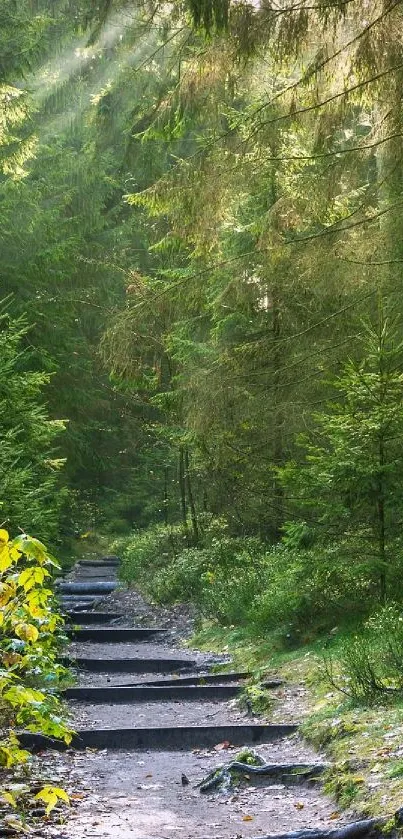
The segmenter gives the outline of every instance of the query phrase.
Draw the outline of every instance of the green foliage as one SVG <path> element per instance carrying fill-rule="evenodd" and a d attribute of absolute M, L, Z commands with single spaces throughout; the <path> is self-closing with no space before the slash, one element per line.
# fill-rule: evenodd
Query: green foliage
<path fill-rule="evenodd" d="M 64 464 L 56 447 L 59 436 L 65 426 L 62 420 L 50 419 L 43 401 L 43 392 L 49 381 L 49 375 L 33 371 L 33 354 L 27 343 L 28 330 L 25 318 L 13 319 L 8 315 L 3 314 L 0 320 L 0 430 L 1 435 L 0 458 L 0 517 L 3 522 L 10 522 L 15 529 L 19 526 L 36 531 L 44 538 L 55 538 L 61 506 L 66 492 L 60 488 L 59 471 Z"/>
<path fill-rule="evenodd" d="M 230 6 L 229 0 L 189 0 L 189 9 L 191 13 L 194 26 L 198 28 L 202 26 L 208 34 L 214 27 L 218 32 L 226 28 L 228 24 L 229 5 Z"/>
<path fill-rule="evenodd" d="M 277 628 L 288 645 L 298 645 L 319 632 L 327 631 L 350 615 L 365 618 L 370 610 L 373 593 L 367 575 L 353 566 L 342 542 L 310 549 L 297 549 L 284 545 L 269 547 L 257 538 L 228 536 L 216 526 L 205 529 L 197 546 L 187 547 L 188 533 L 181 527 L 154 527 L 114 541 L 112 548 L 122 556 L 122 578 L 130 584 L 138 584 L 156 600 L 163 603 L 193 602 L 205 616 L 213 617 L 225 625 L 248 626 L 255 632 L 263 633 Z"/>
<path fill-rule="evenodd" d="M 337 667 L 339 674 L 334 683 L 357 703 L 385 702 L 387 697 L 403 693 L 403 616 L 401 607 L 396 604 L 390 604 L 371 615 L 364 624 L 362 630 L 345 641 L 337 655 Z"/>
<path fill-rule="evenodd" d="M 40 541 L 24 534 L 10 540 L 7 530 L 0 530 L 0 620 L 2 633 L 0 647 L 2 669 L 0 675 L 0 699 L 2 707 L 2 740 L 0 746 L 0 760 L 3 766 L 9 767 L 27 759 L 28 754 L 20 749 L 16 732 L 22 728 L 62 739 L 68 744 L 71 739 L 71 733 L 64 719 L 61 703 L 57 696 L 57 688 L 66 671 L 57 662 L 65 637 L 62 630 L 63 620 L 54 608 L 53 593 L 50 586 L 53 569 L 60 567 Z"/>
<path fill-rule="evenodd" d="M 111 547 L 122 555 L 122 578 L 129 583 L 138 583 L 158 601 L 173 603 L 183 600 L 196 603 L 205 615 L 213 615 L 225 623 L 242 623 L 247 621 L 253 599 L 264 583 L 263 572 L 267 573 L 269 567 L 262 543 L 252 538 L 237 538 L 220 535 L 220 529 L 225 532 L 225 524 L 212 520 L 203 531 L 201 541 L 197 547 L 187 547 L 188 534 L 181 525 L 173 528 L 161 526 L 138 533 L 127 539 L 117 540 Z"/>
<path fill-rule="evenodd" d="M 352 806 L 359 793 L 364 782 L 364 778 L 354 777 L 351 772 L 342 772 L 338 766 L 337 772 L 332 773 L 330 778 L 327 778 L 324 788 L 327 793 L 336 799 L 343 809 Z"/>
<path fill-rule="evenodd" d="M 402 560 L 402 325 L 376 313 L 376 299 L 383 297 L 396 312 L 401 310 L 401 74 L 401 8 L 393 3 L 376 19 L 345 2 L 279 10 L 222 0 L 195 0 L 155 8 L 151 25 L 145 8 L 130 15 L 112 0 L 95 5 L 83 0 L 11 4 L 0 0 L 0 227 L 2 247 L 2 283 L 13 314 L 0 322 L 0 518 L 54 540 L 97 528 L 122 537 L 124 580 L 141 584 L 159 600 L 190 599 L 221 622 L 281 631 L 291 645 L 351 614 L 364 619 L 378 599 L 401 598 Z M 373 325 L 357 324 L 357 311 Z"/>
<path fill-rule="evenodd" d="M 337 544 L 340 564 L 352 563 L 359 585 L 366 582 L 369 596 L 377 590 L 380 598 L 385 599 L 389 585 L 395 592 L 401 553 L 399 512 L 403 501 L 401 478 L 403 463 L 401 440 L 403 433 L 403 406 L 401 396 L 403 380 L 402 344 L 399 339 L 396 324 L 390 324 L 380 311 L 378 328 L 365 324 L 361 361 L 346 363 L 340 376 L 332 382 L 338 398 L 329 405 L 327 411 L 315 415 L 315 429 L 311 436 L 300 437 L 300 444 L 306 456 L 301 464 L 289 464 L 280 471 L 285 491 L 297 498 L 316 535 L 317 544 L 329 544 L 331 539 Z"/>

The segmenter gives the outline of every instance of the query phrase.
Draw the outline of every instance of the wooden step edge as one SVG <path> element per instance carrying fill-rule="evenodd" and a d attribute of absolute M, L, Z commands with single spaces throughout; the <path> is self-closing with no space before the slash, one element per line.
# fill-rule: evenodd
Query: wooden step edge
<path fill-rule="evenodd" d="M 227 741 L 234 746 L 240 746 L 273 742 L 296 732 L 299 726 L 293 724 L 253 724 L 241 725 L 160 727 L 146 728 L 91 729 L 78 730 L 74 735 L 70 744 L 39 734 L 23 731 L 19 737 L 22 747 L 35 751 L 40 751 L 48 749 L 62 751 L 69 749 L 80 750 L 91 748 L 119 750 L 151 750 L 172 751 L 196 748 L 208 748 Z"/>

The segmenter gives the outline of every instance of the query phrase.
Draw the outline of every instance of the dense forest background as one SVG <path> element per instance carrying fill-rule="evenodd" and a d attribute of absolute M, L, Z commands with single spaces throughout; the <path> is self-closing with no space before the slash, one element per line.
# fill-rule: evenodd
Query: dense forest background
<path fill-rule="evenodd" d="M 160 599 L 191 598 L 224 621 L 287 627 L 287 637 L 312 626 L 329 627 L 347 615 L 364 619 L 381 605 L 402 598 L 403 335 L 402 312 L 403 213 L 402 144 L 403 17 L 401 0 L 314 0 L 226 4 L 225 0 L 160 3 L 12 2 L 0 0 L 0 195 L 1 277 L 0 518 L 13 530 L 26 529 L 67 555 L 75 537 L 96 530 L 120 538 L 126 580 L 141 580 Z"/>

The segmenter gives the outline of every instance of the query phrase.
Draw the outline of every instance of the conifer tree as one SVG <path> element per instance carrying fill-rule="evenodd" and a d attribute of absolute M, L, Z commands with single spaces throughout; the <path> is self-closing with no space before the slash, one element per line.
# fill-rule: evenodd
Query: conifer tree
<path fill-rule="evenodd" d="M 349 557 L 355 566 L 357 576 L 365 579 L 382 602 L 398 591 L 402 548 L 401 529 L 403 506 L 403 487 L 401 478 L 403 467 L 403 345 L 397 323 L 385 316 L 380 309 L 378 325 L 362 324 L 361 360 L 345 362 L 342 373 L 332 382 L 336 397 L 325 410 L 315 415 L 315 430 L 308 436 L 300 437 L 299 444 L 305 453 L 301 465 L 290 464 L 281 471 L 285 492 L 293 509 L 306 519 L 319 544 L 338 544 L 340 556 Z"/>

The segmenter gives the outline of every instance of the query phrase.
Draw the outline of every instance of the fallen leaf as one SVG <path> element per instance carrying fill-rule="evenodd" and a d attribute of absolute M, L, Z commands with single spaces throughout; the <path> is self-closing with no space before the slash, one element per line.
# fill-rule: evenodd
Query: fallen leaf
<path fill-rule="evenodd" d="M 243 821 L 251 821 L 255 818 L 253 816 L 249 815 L 244 815 L 242 818 Z"/>
<path fill-rule="evenodd" d="M 336 811 L 331 813 L 329 818 L 332 820 L 334 820 L 340 818 L 340 813 Z"/>
<path fill-rule="evenodd" d="M 302 810 L 304 808 L 304 804 L 300 802 L 296 802 L 295 804 L 294 802 L 294 807 L 298 810 Z"/>
<path fill-rule="evenodd" d="M 214 746 L 214 750 L 217 751 L 219 751 L 227 749 L 230 747 L 230 742 L 228 741 L 223 741 L 222 743 L 218 743 L 218 744 Z"/>

